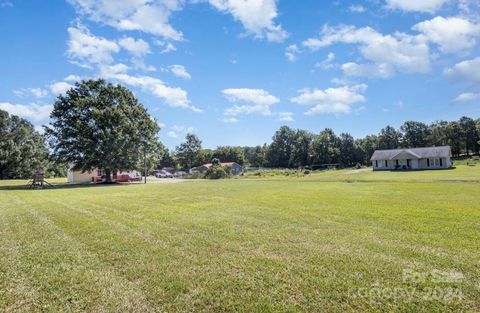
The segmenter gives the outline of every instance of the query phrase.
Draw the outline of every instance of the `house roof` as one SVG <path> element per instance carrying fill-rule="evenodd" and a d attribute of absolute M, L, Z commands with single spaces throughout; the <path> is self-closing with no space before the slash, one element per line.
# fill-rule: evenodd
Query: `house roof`
<path fill-rule="evenodd" d="M 439 147 L 412 148 L 402 149 L 378 150 L 374 152 L 370 160 L 372 161 L 377 160 L 391 160 L 403 153 L 406 153 L 410 155 L 414 158 L 421 159 L 421 158 L 444 157 L 451 157 L 450 146 L 441 146 Z"/>

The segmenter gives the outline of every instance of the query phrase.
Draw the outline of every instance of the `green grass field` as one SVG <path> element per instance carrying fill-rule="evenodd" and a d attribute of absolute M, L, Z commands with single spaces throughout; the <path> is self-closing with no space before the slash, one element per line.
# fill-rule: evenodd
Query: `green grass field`
<path fill-rule="evenodd" d="M 254 177 L 215 181 L 200 180 L 176 184 L 160 184 L 56 188 L 48 190 L 24 190 L 24 181 L 0 181 L 0 312 L 84 311 L 108 312 L 176 312 L 209 311 L 271 312 L 392 311 L 417 312 L 480 311 L 480 166 L 460 166 L 454 170 L 407 172 L 400 173 L 344 170 L 317 173 L 304 177 Z"/>

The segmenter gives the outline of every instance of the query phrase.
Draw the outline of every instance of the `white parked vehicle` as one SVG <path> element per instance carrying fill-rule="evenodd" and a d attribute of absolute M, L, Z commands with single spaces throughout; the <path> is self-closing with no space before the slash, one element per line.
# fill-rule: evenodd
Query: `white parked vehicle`
<path fill-rule="evenodd" d="M 164 170 L 160 170 L 160 171 L 155 172 L 155 177 L 160 178 L 173 178 L 173 175 L 170 173 Z"/>

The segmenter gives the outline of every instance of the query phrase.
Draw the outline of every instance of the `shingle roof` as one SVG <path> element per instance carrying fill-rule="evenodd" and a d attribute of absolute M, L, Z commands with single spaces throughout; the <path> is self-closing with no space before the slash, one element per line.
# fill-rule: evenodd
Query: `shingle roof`
<path fill-rule="evenodd" d="M 370 160 L 372 161 L 377 160 L 390 160 L 400 153 L 405 152 L 413 155 L 411 157 L 417 156 L 420 158 L 445 157 L 451 157 L 450 146 L 441 146 L 439 147 L 412 148 L 400 149 L 380 150 L 376 150 L 373 154 Z"/>

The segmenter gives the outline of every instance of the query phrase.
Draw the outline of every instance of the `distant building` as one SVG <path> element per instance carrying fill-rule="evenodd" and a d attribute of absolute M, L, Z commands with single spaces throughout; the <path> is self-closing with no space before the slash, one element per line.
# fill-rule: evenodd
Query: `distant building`
<path fill-rule="evenodd" d="M 410 170 L 433 169 L 443 169 L 452 167 L 451 158 L 451 150 L 450 146 L 442 146 L 440 147 L 412 148 L 406 149 L 376 150 L 373 154 L 371 158 L 373 170 Z"/>
<path fill-rule="evenodd" d="M 68 183 L 74 184 L 78 184 L 94 182 L 99 182 L 104 179 L 105 175 L 104 171 L 97 169 L 90 171 L 83 172 L 79 171 L 75 171 L 69 168 L 67 172 L 67 177 Z M 134 170 L 130 171 L 127 171 L 112 173 L 112 181 L 132 181 L 141 179 L 141 172 Z"/>
<path fill-rule="evenodd" d="M 237 175 L 243 172 L 243 167 L 239 164 L 235 162 L 223 162 L 219 164 L 223 167 L 231 167 L 231 171 L 232 175 Z M 196 171 L 201 173 L 205 173 L 212 165 L 212 163 L 208 163 L 194 168 L 193 167 L 191 171 Z"/>

